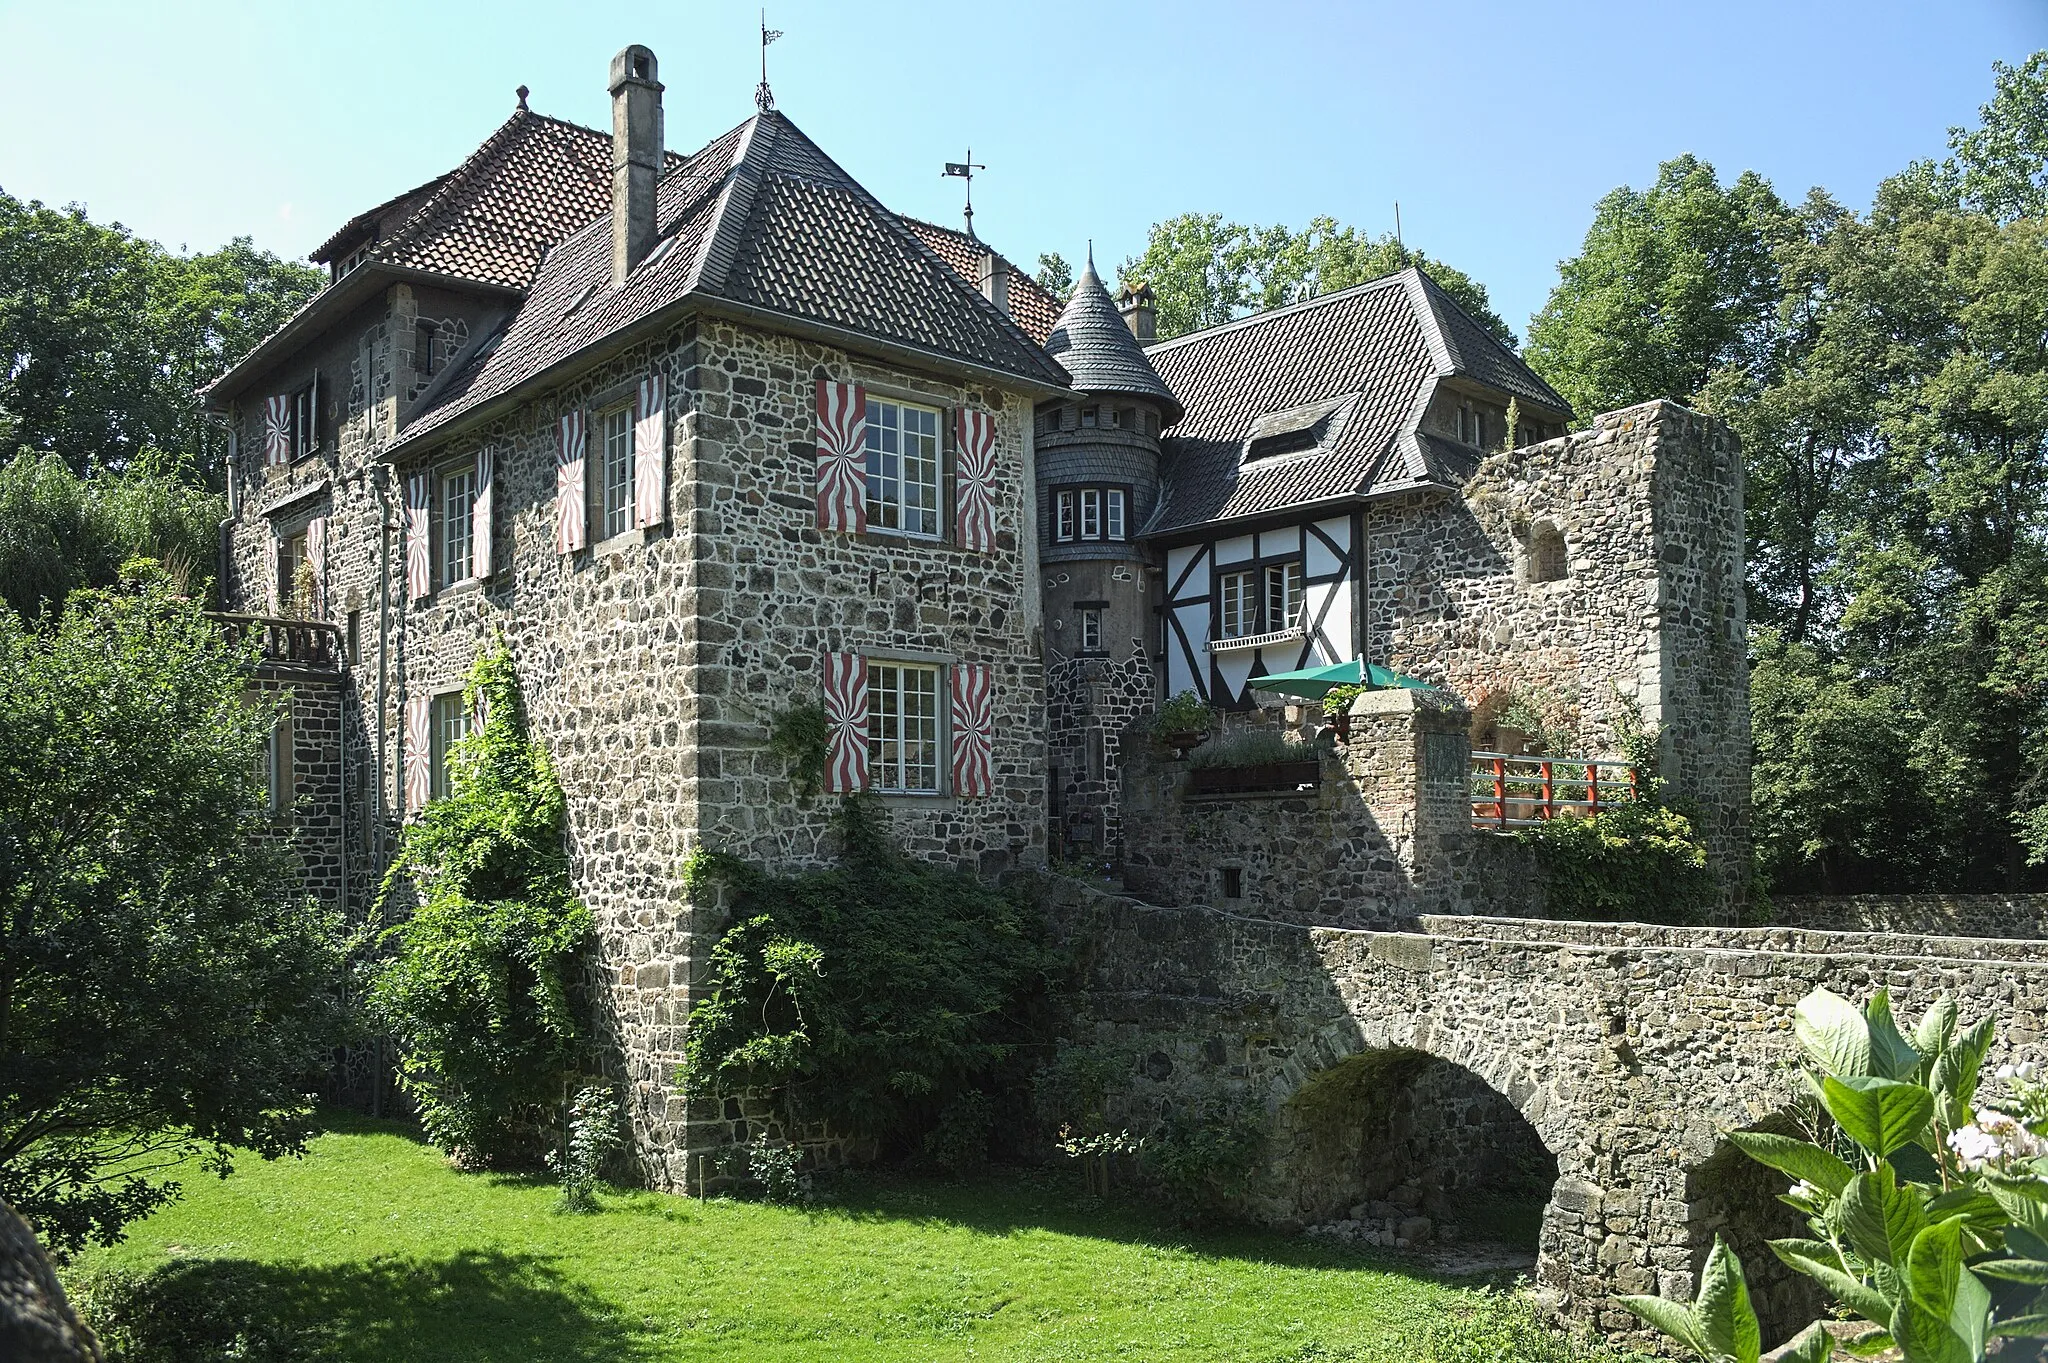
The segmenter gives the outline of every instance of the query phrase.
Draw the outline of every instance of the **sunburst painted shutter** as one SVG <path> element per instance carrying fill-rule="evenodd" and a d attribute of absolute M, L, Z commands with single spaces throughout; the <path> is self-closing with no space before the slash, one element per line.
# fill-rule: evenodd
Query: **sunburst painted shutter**
<path fill-rule="evenodd" d="M 494 517 L 494 476 L 495 454 L 493 447 L 487 445 L 480 448 L 476 457 L 476 495 L 471 508 L 472 551 L 471 574 L 478 579 L 487 579 L 491 573 L 493 558 L 492 530 Z"/>
<path fill-rule="evenodd" d="M 305 451 L 309 453 L 320 449 L 320 381 L 317 369 L 313 375 L 307 391 L 306 415 L 308 428 L 304 433 L 302 444 Z"/>
<path fill-rule="evenodd" d="M 852 532 L 865 532 L 866 456 L 865 452 L 866 394 L 860 385 L 818 380 L 816 396 L 817 424 L 816 471 L 817 525 L 822 529 Z"/>
<path fill-rule="evenodd" d="M 965 548 L 986 552 L 994 548 L 995 421 L 991 412 L 963 407 L 958 414 L 955 500 L 958 543 Z"/>
<path fill-rule="evenodd" d="M 422 808 L 430 798 L 432 786 L 432 761 L 429 698 L 422 694 L 408 697 L 405 710 L 404 790 L 406 811 L 411 812 Z"/>
<path fill-rule="evenodd" d="M 266 398 L 264 410 L 264 445 L 266 466 L 289 463 L 291 455 L 291 412 L 292 400 L 290 394 L 280 394 Z"/>
<path fill-rule="evenodd" d="M 825 787 L 830 793 L 849 793 L 865 789 L 868 783 L 868 672 L 866 659 L 855 653 L 827 653 L 824 659 L 824 705 L 830 729 Z"/>
<path fill-rule="evenodd" d="M 306 556 L 311 587 L 309 607 L 313 619 L 325 619 L 327 615 L 325 589 L 328 521 L 326 517 L 317 517 L 308 522 L 306 533 Z"/>
<path fill-rule="evenodd" d="M 266 576 L 267 580 L 266 597 L 268 611 L 273 617 L 281 614 L 282 598 L 280 579 L 281 572 L 278 534 L 275 525 L 270 525 L 267 529 L 265 548 Z"/>
<path fill-rule="evenodd" d="M 586 501 L 585 478 L 586 426 L 585 413 L 580 408 L 562 414 L 558 426 L 557 508 L 557 551 L 563 555 L 586 547 Z"/>
<path fill-rule="evenodd" d="M 652 373 L 641 380 L 638 389 L 633 440 L 634 456 L 635 526 L 643 528 L 662 524 L 666 519 L 666 483 L 667 425 L 664 378 L 658 373 Z"/>
<path fill-rule="evenodd" d="M 992 787 L 992 668 L 986 664 L 958 664 L 950 669 L 953 792 L 964 799 L 989 797 Z"/>
<path fill-rule="evenodd" d="M 430 506 L 431 478 L 429 473 L 422 471 L 409 475 L 406 486 L 407 526 L 407 543 L 406 552 L 408 595 L 413 601 L 426 597 L 431 592 L 431 515 Z"/>

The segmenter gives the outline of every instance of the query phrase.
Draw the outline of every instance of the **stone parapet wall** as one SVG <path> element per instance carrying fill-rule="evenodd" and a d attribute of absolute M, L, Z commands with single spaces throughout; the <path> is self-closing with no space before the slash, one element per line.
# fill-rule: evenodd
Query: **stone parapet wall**
<path fill-rule="evenodd" d="M 1774 896 L 1770 903 L 1771 922 L 1788 928 L 1895 933 L 1922 933 L 1979 937 L 2048 939 L 2048 894 L 1881 894 L 1830 896 Z"/>
<path fill-rule="evenodd" d="M 1401 927 L 1440 937 L 1460 937 L 1499 942 L 1547 943 L 1602 948 L 1673 948 L 1778 954 L 1853 955 L 1958 960 L 2048 962 L 2048 940 L 1817 929 L 1787 926 L 1744 928 L 1667 926 L 1632 922 L 1615 923 L 1487 917 L 1424 915 Z"/>

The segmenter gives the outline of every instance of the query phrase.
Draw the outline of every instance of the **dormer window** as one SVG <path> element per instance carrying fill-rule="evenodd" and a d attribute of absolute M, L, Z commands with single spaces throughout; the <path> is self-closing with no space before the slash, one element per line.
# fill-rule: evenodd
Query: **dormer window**
<path fill-rule="evenodd" d="M 1253 422 L 1246 439 L 1242 456 L 1244 462 L 1309 451 L 1334 445 L 1341 435 L 1357 395 L 1346 394 L 1303 406 L 1265 414 Z"/>
<path fill-rule="evenodd" d="M 432 322 L 421 322 L 416 325 L 415 354 L 415 367 L 422 377 L 431 378 L 437 370 L 436 351 L 438 328 Z"/>
<path fill-rule="evenodd" d="M 1461 405 L 1457 414 L 1457 437 L 1460 442 L 1478 448 L 1485 448 L 1486 419 L 1484 412 L 1467 403 Z"/>
<path fill-rule="evenodd" d="M 1080 418 L 1080 424 L 1083 429 L 1099 427 L 1099 408 L 1092 406 L 1081 407 Z"/>

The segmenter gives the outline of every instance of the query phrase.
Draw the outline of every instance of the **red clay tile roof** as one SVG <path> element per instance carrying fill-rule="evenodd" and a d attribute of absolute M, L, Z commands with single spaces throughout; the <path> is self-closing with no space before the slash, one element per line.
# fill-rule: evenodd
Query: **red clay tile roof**
<path fill-rule="evenodd" d="M 1012 263 L 1008 294 L 1011 315 L 1022 329 L 1041 345 L 1046 343 L 1061 312 L 1060 301 L 1039 284 L 1034 276 L 1021 270 Z M 965 233 L 921 220 L 906 217 L 902 220 L 926 245 L 971 286 L 978 289 L 981 257 L 992 248 Z"/>

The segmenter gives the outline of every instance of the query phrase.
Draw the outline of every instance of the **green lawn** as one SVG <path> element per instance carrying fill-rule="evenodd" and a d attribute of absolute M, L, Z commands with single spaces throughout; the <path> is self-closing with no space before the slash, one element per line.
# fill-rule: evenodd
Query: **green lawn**
<path fill-rule="evenodd" d="M 1442 1332 L 1496 1335 L 1512 1315 L 1469 1291 L 1403 1273 L 1396 1264 L 1295 1238 L 1245 1232 L 1185 1233 L 1143 1205 L 1099 1204 L 1080 1196 L 1078 1175 L 1005 1173 L 965 1185 L 869 1174 L 842 1180 L 832 1203 L 807 1211 L 725 1200 L 702 1202 L 644 1192 L 606 1192 L 598 1215 L 556 1215 L 553 1187 L 531 1179 L 455 1174 L 437 1153 L 397 1126 L 340 1118 L 301 1161 L 245 1161 L 228 1181 L 195 1176 L 182 1201 L 137 1226 L 122 1247 L 85 1256 L 66 1276 L 89 1286 L 111 1268 L 138 1274 L 169 1262 L 180 1281 L 168 1297 L 205 1332 L 225 1333 L 240 1315 L 281 1355 L 356 1360 L 1165 1360 L 1398 1360 L 1498 1354 L 1458 1346 Z M 1548 1360 L 1567 1352 L 1521 1327 L 1511 1331 Z"/>

